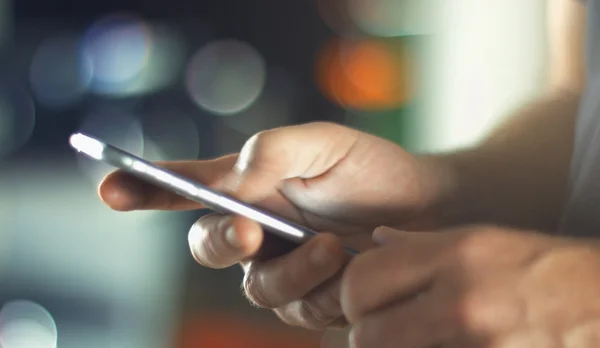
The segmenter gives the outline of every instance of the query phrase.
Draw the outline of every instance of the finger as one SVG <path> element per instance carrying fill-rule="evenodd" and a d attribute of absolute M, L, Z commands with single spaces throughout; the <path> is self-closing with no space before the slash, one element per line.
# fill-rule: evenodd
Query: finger
<path fill-rule="evenodd" d="M 278 258 L 262 263 L 254 262 L 248 267 L 244 282 L 244 289 L 249 299 L 259 307 L 274 309 L 301 298 L 330 278 L 334 276 L 344 265 L 346 258 L 342 244 L 336 236 L 329 234 L 320 234 L 295 250 Z"/>
<path fill-rule="evenodd" d="M 321 344 L 321 348 L 350 348 L 349 337 L 351 327 L 346 327 L 345 329 L 341 330 L 334 329 L 330 329 L 326 330 L 322 337 Z"/>
<path fill-rule="evenodd" d="M 258 252 L 262 243 L 263 237 L 263 232 L 260 226 L 255 222 L 245 218 L 236 216 L 228 216 L 217 214 L 210 214 L 198 220 L 192 227 L 189 234 L 189 243 L 192 254 L 199 264 L 212 268 L 225 268 L 249 258 Z"/>
<path fill-rule="evenodd" d="M 353 323 L 369 312 L 377 309 L 391 302 L 411 296 L 430 285 L 442 263 L 442 251 L 446 237 L 437 234 L 421 232 L 415 233 L 397 232 L 395 242 L 363 253 L 354 258 L 345 270 L 342 283 L 341 296 L 342 309 L 349 322 Z"/>
<path fill-rule="evenodd" d="M 203 207 L 198 203 L 193 202 L 181 196 L 148 183 L 133 176 L 122 170 L 117 170 L 106 177 L 99 186 L 99 194 L 102 200 L 113 209 L 120 211 L 143 210 L 179 210 L 198 209 Z M 215 160 L 201 161 L 158 162 L 157 165 L 195 181 L 211 186 L 216 186 L 220 180 L 231 170 L 238 155 L 230 155 Z"/>
<path fill-rule="evenodd" d="M 383 226 L 374 230 L 372 237 L 374 242 L 379 245 L 397 244 L 404 243 L 409 243 L 413 242 L 422 243 L 426 241 L 436 242 L 446 238 L 451 233 L 449 232 L 443 235 L 439 232 L 408 232 Z"/>
<path fill-rule="evenodd" d="M 456 334 L 454 313 L 449 310 L 451 304 L 443 302 L 443 298 L 434 296 L 432 292 L 426 292 L 407 301 L 403 301 L 369 314 L 354 325 L 350 334 L 351 347 L 356 348 L 378 347 L 389 348 L 400 346 L 408 348 L 424 348 L 442 346 L 451 341 Z"/>
<path fill-rule="evenodd" d="M 233 173 L 227 177 L 226 184 L 227 188 L 240 199 L 252 202 L 259 201 L 267 195 L 285 179 L 298 178 L 312 178 L 322 175 L 344 158 L 351 149 L 359 134 L 356 130 L 330 123 L 319 122 L 275 129 L 259 133 L 253 137 L 246 143 L 241 151 Z"/>
<path fill-rule="evenodd" d="M 543 330 L 537 330 L 529 327 L 525 329 L 501 338 L 496 343 L 485 345 L 492 348 L 571 348 L 579 348 L 598 347 L 598 344 L 587 345 L 589 346 L 583 345 L 570 346 L 566 344 L 553 332 Z"/>
<path fill-rule="evenodd" d="M 298 326 L 309 329 L 320 330 L 330 326 L 343 327 L 346 323 L 341 310 L 340 301 L 340 294 L 341 276 L 337 276 L 312 291 L 303 298 L 295 301 L 275 310 L 276 314 L 286 323 L 293 326 Z"/>

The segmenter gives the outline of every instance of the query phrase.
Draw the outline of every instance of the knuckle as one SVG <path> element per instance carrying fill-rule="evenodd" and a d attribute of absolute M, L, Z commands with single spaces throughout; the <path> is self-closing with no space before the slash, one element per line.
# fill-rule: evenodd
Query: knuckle
<path fill-rule="evenodd" d="M 277 307 L 266 293 L 264 284 L 259 267 L 253 263 L 249 268 L 245 275 L 243 283 L 244 291 L 246 296 L 251 303 L 258 307 L 263 308 L 267 308 L 272 309 Z"/>
<path fill-rule="evenodd" d="M 499 290 L 495 288 L 486 290 L 482 289 L 477 290 L 473 290 L 465 294 L 459 304 L 456 318 L 462 325 L 463 329 L 476 332 L 490 331 L 497 332 L 503 332 L 513 329 L 515 323 L 519 323 L 527 320 L 528 316 L 527 309 L 523 302 L 515 295 L 503 289 Z"/>
<path fill-rule="evenodd" d="M 340 316 L 332 314 L 332 311 L 322 306 L 318 303 L 313 301 L 307 300 L 302 300 L 300 308 L 300 316 L 302 320 L 306 325 L 308 327 L 316 329 L 321 329 L 326 327 L 333 321 Z"/>
<path fill-rule="evenodd" d="M 458 308 L 458 319 L 462 325 L 463 329 L 475 331 L 484 330 L 492 330 L 496 329 L 496 322 L 501 319 L 502 311 L 506 311 L 506 309 L 498 308 L 498 305 L 491 296 L 489 296 L 484 292 L 472 291 L 464 296 Z"/>
<path fill-rule="evenodd" d="M 328 287 L 318 294 L 320 295 L 316 297 L 315 301 L 320 307 L 325 309 L 329 313 L 331 313 L 337 317 L 341 312 L 340 294 L 339 283 L 337 283 L 336 286 L 332 286 Z"/>
<path fill-rule="evenodd" d="M 317 308 L 314 304 L 308 301 L 301 301 L 300 316 L 307 327 L 318 329 L 326 327 L 328 323 L 334 320 L 336 318 L 332 318 L 326 314 L 321 308 Z"/>
<path fill-rule="evenodd" d="M 271 130 L 265 130 L 255 134 L 249 138 L 244 146 L 244 148 L 255 151 L 256 150 L 265 148 L 271 142 L 272 136 L 271 138 L 272 132 Z"/>
<path fill-rule="evenodd" d="M 345 252 L 341 241 L 338 236 L 330 233 L 322 233 L 320 236 L 320 242 L 318 247 L 320 247 L 320 255 L 322 256 L 319 260 L 323 262 L 314 262 L 310 265 L 316 270 L 325 271 L 325 272 L 338 271 L 342 266 L 345 261 Z"/>
<path fill-rule="evenodd" d="M 483 226 L 485 227 L 475 228 L 467 232 L 459 241 L 457 245 L 457 253 L 460 259 L 464 261 L 468 264 L 478 263 L 484 260 L 488 257 L 493 256 L 491 252 L 501 241 L 501 236 L 495 227 L 491 227 Z"/>
<path fill-rule="evenodd" d="M 481 326 L 479 322 L 481 317 L 482 305 L 481 300 L 481 296 L 473 293 L 469 293 L 471 294 L 464 295 L 462 299 L 459 303 L 457 310 L 457 318 L 460 322 L 463 327 L 473 329 L 477 328 Z"/>
<path fill-rule="evenodd" d="M 240 171 L 244 171 L 250 169 L 258 169 L 263 170 L 277 164 L 280 160 L 279 153 L 284 149 L 280 146 L 277 145 L 278 141 L 273 130 L 266 130 L 255 134 L 246 142 L 241 151 L 236 165 Z"/>

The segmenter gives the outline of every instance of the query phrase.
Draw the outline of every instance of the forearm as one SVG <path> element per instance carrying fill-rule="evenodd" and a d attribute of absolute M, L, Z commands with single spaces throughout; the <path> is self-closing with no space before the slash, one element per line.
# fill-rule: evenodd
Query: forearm
<path fill-rule="evenodd" d="M 424 157 L 424 163 L 432 168 L 440 184 L 436 210 L 439 225 L 449 225 L 469 223 L 492 223 L 524 228 L 530 228 L 554 231 L 560 218 L 560 213 L 566 200 L 568 175 L 574 139 L 574 129 L 580 95 L 567 92 L 553 92 L 540 98 L 517 111 L 477 146 L 456 153 Z"/>

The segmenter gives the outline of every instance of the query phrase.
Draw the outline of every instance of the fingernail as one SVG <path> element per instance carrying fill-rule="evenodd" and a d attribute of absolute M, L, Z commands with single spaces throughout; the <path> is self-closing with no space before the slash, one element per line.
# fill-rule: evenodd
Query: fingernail
<path fill-rule="evenodd" d="M 309 256 L 310 261 L 313 265 L 318 266 L 323 266 L 328 264 L 333 258 L 330 251 L 323 243 L 319 243 L 314 247 Z"/>
<path fill-rule="evenodd" d="M 188 242 L 190 246 L 190 247 L 194 252 L 196 244 L 200 241 L 201 241 L 201 230 L 196 223 L 191 228 L 189 233 L 188 234 Z"/>
<path fill-rule="evenodd" d="M 241 248 L 242 247 L 242 243 L 240 239 L 234 226 L 232 225 L 228 227 L 225 233 L 225 238 L 228 244 L 233 247 L 237 249 Z"/>
<path fill-rule="evenodd" d="M 372 235 L 372 240 L 377 244 L 386 244 L 390 241 L 389 230 L 388 228 L 384 227 L 379 227 L 374 230 L 374 231 Z"/>

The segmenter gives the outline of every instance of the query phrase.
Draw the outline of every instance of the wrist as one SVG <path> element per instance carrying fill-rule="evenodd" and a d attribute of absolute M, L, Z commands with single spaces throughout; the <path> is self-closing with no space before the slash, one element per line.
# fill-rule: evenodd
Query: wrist
<path fill-rule="evenodd" d="M 474 217 L 478 215 L 476 206 L 470 197 L 471 188 L 474 182 L 469 176 L 468 164 L 470 155 L 466 150 L 461 152 L 431 155 L 423 155 L 418 158 L 423 172 L 422 176 L 426 200 L 425 207 L 426 214 L 437 228 L 449 227 L 461 224 L 478 222 Z"/>

